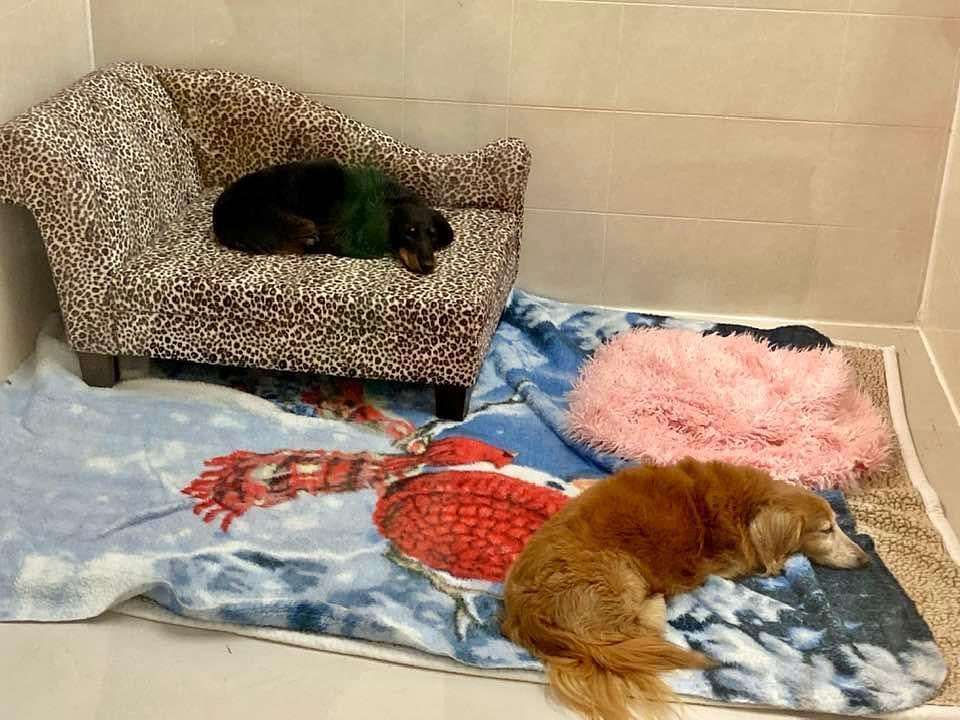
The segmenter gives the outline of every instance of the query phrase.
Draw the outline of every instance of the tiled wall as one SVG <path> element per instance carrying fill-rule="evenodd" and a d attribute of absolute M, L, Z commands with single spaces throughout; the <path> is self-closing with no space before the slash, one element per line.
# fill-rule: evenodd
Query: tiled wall
<path fill-rule="evenodd" d="M 950 151 L 948 157 L 931 260 L 920 317 L 920 323 L 954 402 L 960 405 L 960 118 L 955 118 Z"/>
<path fill-rule="evenodd" d="M 535 153 L 520 284 L 534 290 L 570 299 L 657 308 L 911 323 L 918 308 L 953 103 L 960 31 L 960 0 L 674 0 L 670 2 L 570 2 L 559 0 L 246 0 L 141 2 L 92 0 L 96 62 L 127 58 L 171 64 L 222 66 L 256 74 L 310 93 L 413 144 L 437 151 L 461 151 L 506 133 L 526 138 Z"/>
<path fill-rule="evenodd" d="M 15 2 L 0 1 L 0 122 L 10 119 L 34 103 L 45 98 L 90 70 L 91 66 L 86 2 L 82 0 L 28 0 Z M 57 305 L 41 241 L 31 215 L 22 208 L 0 204 L 0 377 L 4 377 L 32 350 L 39 325 Z"/>

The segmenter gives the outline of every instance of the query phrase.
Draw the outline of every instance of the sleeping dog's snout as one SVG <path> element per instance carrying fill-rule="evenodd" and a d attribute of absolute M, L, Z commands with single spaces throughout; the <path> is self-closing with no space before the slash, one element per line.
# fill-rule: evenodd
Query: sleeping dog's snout
<path fill-rule="evenodd" d="M 834 534 L 832 546 L 824 557 L 820 558 L 820 562 L 828 566 L 843 569 L 862 568 L 870 563 L 870 556 L 862 549 L 848 536 L 838 528 Z"/>
<path fill-rule="evenodd" d="M 404 247 L 399 249 L 398 254 L 403 265 L 413 272 L 420 274 L 429 274 L 436 268 L 436 261 L 435 256 L 432 250 L 426 251 L 419 249 L 413 249 Z"/>
<path fill-rule="evenodd" d="M 405 203 L 392 210 L 390 231 L 392 250 L 408 270 L 421 275 L 431 274 L 438 265 L 436 251 L 448 246 L 453 240 L 453 231 L 446 219 L 438 211 L 421 204 Z"/>
<path fill-rule="evenodd" d="M 858 563 L 855 567 L 864 567 L 870 564 L 871 560 L 869 555 L 861 549 L 858 548 L 859 552 L 857 559 Z"/>
<path fill-rule="evenodd" d="M 870 556 L 848 535 L 837 525 L 835 518 L 831 516 L 829 520 L 825 519 L 809 530 L 801 539 L 800 550 L 813 562 L 829 567 L 840 569 L 848 569 L 864 567 L 870 563 Z"/>
<path fill-rule="evenodd" d="M 844 533 L 842 534 L 844 549 L 844 564 L 840 567 L 855 568 L 864 567 L 870 563 L 870 558 L 868 554 L 854 542 L 855 541 Z"/>

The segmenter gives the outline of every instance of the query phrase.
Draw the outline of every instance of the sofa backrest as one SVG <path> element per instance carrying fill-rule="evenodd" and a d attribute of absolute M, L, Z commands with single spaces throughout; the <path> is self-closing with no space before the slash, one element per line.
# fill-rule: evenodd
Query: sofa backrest
<path fill-rule="evenodd" d="M 367 164 L 379 167 L 435 205 L 447 207 L 475 207 L 494 208 L 514 213 L 522 219 L 523 198 L 530 166 L 530 153 L 521 140 L 503 139 L 475 151 L 457 155 L 436 155 L 407 145 L 309 97 L 265 80 L 221 70 L 196 70 L 153 67 L 155 73 L 170 94 L 193 145 L 203 186 L 224 186 L 251 171 L 279 163 L 327 156 L 346 164 Z"/>
<path fill-rule="evenodd" d="M 173 99 L 194 147 L 202 182 L 205 187 L 225 186 L 246 173 L 274 164 L 328 156 L 346 164 L 370 164 L 381 168 L 431 201 L 438 200 L 442 194 L 443 177 L 429 171 L 438 162 L 423 151 L 408 146 L 302 94 L 258 78 L 222 70 L 200 70 L 154 67 L 154 71 Z"/>
<path fill-rule="evenodd" d="M 170 97 L 148 67 L 132 63 L 118 63 L 96 71 L 0 127 L 0 200 L 22 204 L 33 211 L 46 246 L 70 340 L 76 349 L 91 352 L 111 352 L 110 277 L 127 257 L 145 247 L 149 239 L 200 191 L 199 176 L 191 146 Z"/>

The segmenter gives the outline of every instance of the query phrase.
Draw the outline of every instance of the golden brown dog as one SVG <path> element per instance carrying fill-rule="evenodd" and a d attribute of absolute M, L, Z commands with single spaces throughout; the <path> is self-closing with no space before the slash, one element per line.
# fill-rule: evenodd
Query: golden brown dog
<path fill-rule="evenodd" d="M 761 571 L 768 575 L 780 572 L 787 557 L 799 551 L 817 563 L 838 568 L 862 567 L 869 557 L 837 527 L 834 513 L 826 501 L 810 491 L 773 480 L 767 473 L 746 467 L 686 460 L 672 466 L 628 468 L 600 482 L 572 500 L 536 532 L 509 571 L 505 587 L 504 634 L 544 661 L 550 684 L 560 700 L 589 718 L 624 720 L 632 716 L 631 707 L 642 707 L 653 715 L 662 715 L 673 695 L 658 673 L 685 668 L 707 668 L 713 664 L 707 657 L 668 642 L 664 637 L 666 616 L 665 597 L 697 588 L 710 574 L 730 578 Z"/>

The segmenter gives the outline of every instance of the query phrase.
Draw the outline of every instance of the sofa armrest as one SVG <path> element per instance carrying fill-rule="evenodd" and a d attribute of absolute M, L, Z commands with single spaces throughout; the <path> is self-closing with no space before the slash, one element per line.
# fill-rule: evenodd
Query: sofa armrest
<path fill-rule="evenodd" d="M 401 142 L 376 129 L 369 127 L 330 108 L 324 108 L 335 115 L 342 137 L 352 139 L 342 151 L 327 152 L 322 148 L 305 150 L 304 158 L 328 154 L 347 164 L 367 164 L 379 167 L 401 183 L 415 190 L 431 205 L 452 208 L 476 208 L 495 209 L 512 213 L 522 222 L 525 192 L 531 164 L 530 151 L 522 140 L 514 138 L 500 139 L 474 151 L 462 154 L 445 154 L 429 153 Z"/>
<path fill-rule="evenodd" d="M 525 143 L 518 138 L 505 138 L 489 144 L 471 153 L 448 156 L 432 156 L 444 178 L 439 205 L 451 207 L 475 207 L 494 208 L 515 214 L 518 218 L 522 218 L 524 199 L 531 163 L 531 154 Z"/>
<path fill-rule="evenodd" d="M 97 208 L 96 189 L 90 178 L 81 173 L 75 162 L 55 145 L 47 146 L 31 132 L 29 125 L 22 117 L 0 126 L 0 202 L 23 206 L 32 212 L 45 245 L 62 311 L 67 312 L 73 299 L 71 293 L 64 293 L 60 290 L 78 282 L 77 273 L 89 244 L 74 242 L 78 239 L 96 238 L 97 234 L 93 229 L 96 222 Z M 96 248 L 98 260 L 89 264 L 95 275 L 114 264 L 125 250 L 122 244 L 118 247 Z M 74 140 L 67 128 L 53 127 L 57 133 L 65 132 L 67 141 Z M 93 302 L 103 301 L 102 293 L 95 291 Z"/>
<path fill-rule="evenodd" d="M 198 173 L 188 141 L 167 94 L 143 66 L 125 62 L 95 71 L 60 93 L 0 127 L 0 200 L 26 206 L 35 216 L 49 260 L 69 341 L 76 351 L 111 354 L 119 352 L 113 330 L 112 294 L 114 280 L 127 259 L 145 249 L 151 238 L 199 192 Z"/>

